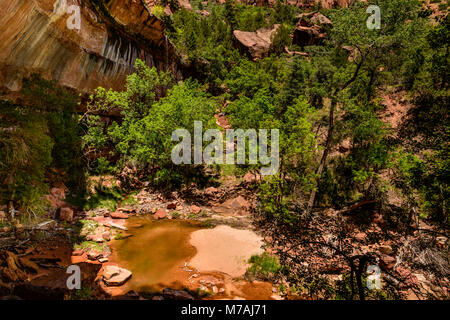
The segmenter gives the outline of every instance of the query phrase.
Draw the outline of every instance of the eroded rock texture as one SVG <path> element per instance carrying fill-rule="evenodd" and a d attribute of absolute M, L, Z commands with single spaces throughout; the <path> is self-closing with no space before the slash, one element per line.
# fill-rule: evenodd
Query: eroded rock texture
<path fill-rule="evenodd" d="M 260 59 L 265 57 L 268 55 L 271 45 L 272 41 L 272 37 L 278 29 L 279 25 L 277 24 L 270 28 L 265 28 L 259 29 L 255 32 L 251 32 L 236 30 L 233 31 L 233 35 L 234 43 L 241 53 L 246 55 L 253 59 Z"/>
<path fill-rule="evenodd" d="M 149 65 L 165 70 L 171 70 L 177 78 L 181 77 L 178 61 L 172 46 L 165 36 L 162 22 L 151 14 L 149 8 L 144 0 L 112 0 L 108 1 L 94 0 L 0 0 L 0 92 L 5 98 L 20 90 L 23 78 L 37 72 L 47 79 L 57 80 L 61 85 L 73 88 L 81 92 L 87 92 L 99 86 L 110 88 L 119 89 L 123 86 L 126 76 L 132 72 L 134 63 L 137 58 L 144 60 Z M 81 15 L 81 28 L 70 30 L 67 21 L 74 15 L 67 9 L 73 5 L 79 6 Z"/>

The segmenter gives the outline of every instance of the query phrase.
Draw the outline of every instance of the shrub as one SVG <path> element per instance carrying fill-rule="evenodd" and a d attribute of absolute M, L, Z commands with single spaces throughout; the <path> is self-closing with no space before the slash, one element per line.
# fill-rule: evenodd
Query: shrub
<path fill-rule="evenodd" d="M 247 270 L 246 275 L 253 278 L 257 278 L 263 280 L 271 280 L 280 272 L 282 268 L 277 258 L 277 257 L 269 255 L 269 254 L 265 252 L 260 255 L 253 255 L 248 261 L 251 265 Z"/>

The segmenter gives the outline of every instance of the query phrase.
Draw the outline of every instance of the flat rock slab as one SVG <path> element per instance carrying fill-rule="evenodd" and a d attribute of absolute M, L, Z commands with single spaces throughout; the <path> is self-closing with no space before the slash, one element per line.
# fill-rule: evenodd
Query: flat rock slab
<path fill-rule="evenodd" d="M 221 225 L 211 229 L 205 229 L 196 231 L 191 234 L 190 243 L 197 249 L 197 253 L 188 265 L 197 268 L 202 271 L 216 271 L 223 272 L 233 277 L 240 277 L 244 275 L 248 266 L 248 261 L 252 255 L 260 254 L 264 253 L 262 248 L 263 242 L 262 238 L 252 231 L 248 230 L 240 230 L 225 225 Z"/>
<path fill-rule="evenodd" d="M 110 216 L 114 219 L 127 219 L 129 218 L 128 214 L 121 212 L 118 211 L 110 213 Z"/>
<path fill-rule="evenodd" d="M 99 224 L 110 227 L 114 227 L 123 230 L 127 230 L 126 226 L 126 219 L 115 219 L 108 217 L 100 217 L 99 216 L 91 218 L 91 220 L 97 221 Z"/>
<path fill-rule="evenodd" d="M 120 286 L 124 284 L 132 275 L 131 271 L 128 270 L 117 266 L 111 265 L 109 265 L 104 267 L 102 275 L 103 280 L 107 286 Z"/>

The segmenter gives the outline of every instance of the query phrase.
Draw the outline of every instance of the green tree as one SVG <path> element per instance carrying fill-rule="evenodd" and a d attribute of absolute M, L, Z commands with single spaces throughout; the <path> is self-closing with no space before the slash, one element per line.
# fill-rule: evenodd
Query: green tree
<path fill-rule="evenodd" d="M 20 209 L 30 217 L 34 217 L 45 212 L 45 206 L 41 198 L 48 190 L 48 186 L 45 181 L 45 174 L 52 161 L 51 155 L 53 146 L 52 139 L 47 135 L 48 129 L 46 120 L 42 113 L 28 107 L 16 106 L 10 103 L 1 101 L 0 106 L 1 113 L 0 138 L 0 203 L 6 203 L 11 217 L 14 218 L 15 209 Z"/>

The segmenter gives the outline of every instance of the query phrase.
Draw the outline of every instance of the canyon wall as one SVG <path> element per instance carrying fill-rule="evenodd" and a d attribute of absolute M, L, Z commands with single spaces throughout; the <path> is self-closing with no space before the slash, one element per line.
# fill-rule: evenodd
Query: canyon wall
<path fill-rule="evenodd" d="M 75 89 L 80 92 L 88 92 L 99 86 L 117 89 L 122 88 L 127 75 L 132 72 L 134 63 L 138 57 L 151 66 L 155 66 L 161 70 L 170 70 L 179 80 L 181 77 L 180 64 L 172 46 L 165 36 L 162 22 L 152 15 L 145 0 L 0 0 L 0 74 L 0 96 L 11 98 L 21 89 L 22 79 L 33 73 L 41 73 L 43 78 L 57 80 L 61 85 Z M 74 5 L 80 7 L 80 29 L 71 29 L 67 22 L 74 17 L 72 12 L 66 9 Z"/>
<path fill-rule="evenodd" d="M 319 5 L 323 8 L 329 9 L 336 7 L 347 7 L 356 0 L 287 0 L 287 4 L 301 8 L 305 9 L 309 9 L 314 7 L 315 5 Z M 242 3 L 253 5 L 262 6 L 266 5 L 273 6 L 277 3 L 277 0 L 241 0 Z M 222 2 L 225 2 L 225 0 L 218 0 Z"/>

